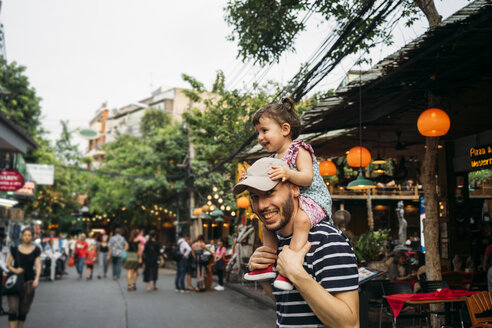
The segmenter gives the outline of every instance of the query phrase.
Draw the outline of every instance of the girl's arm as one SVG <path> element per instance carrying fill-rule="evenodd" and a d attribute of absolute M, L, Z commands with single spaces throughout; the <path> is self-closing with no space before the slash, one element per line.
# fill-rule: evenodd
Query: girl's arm
<path fill-rule="evenodd" d="M 269 177 L 273 180 L 282 179 L 283 182 L 287 180 L 296 185 L 301 186 L 307 186 L 311 185 L 313 178 L 313 164 L 311 155 L 308 151 L 301 147 L 300 148 L 296 160 L 296 164 L 298 171 L 293 170 L 279 166 L 272 166 L 273 170 L 269 173 Z"/>

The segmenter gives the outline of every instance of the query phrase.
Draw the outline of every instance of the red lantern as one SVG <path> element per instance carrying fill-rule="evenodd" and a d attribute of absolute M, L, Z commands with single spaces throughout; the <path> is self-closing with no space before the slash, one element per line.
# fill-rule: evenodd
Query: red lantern
<path fill-rule="evenodd" d="M 237 204 L 238 208 L 242 208 L 244 209 L 249 207 L 250 203 L 249 198 L 244 196 L 241 197 L 237 199 Z"/>
<path fill-rule="evenodd" d="M 430 108 L 425 111 L 419 116 L 417 124 L 418 129 L 421 135 L 426 136 L 433 137 L 437 137 L 445 135 L 449 131 L 450 125 L 450 121 L 449 117 L 446 112 L 440 109 L 436 108 Z"/>
<path fill-rule="evenodd" d="M 354 167 L 364 167 L 370 164 L 371 159 L 371 155 L 369 151 L 365 147 L 361 147 L 357 146 L 350 149 L 348 154 L 347 155 L 347 162 L 349 166 Z"/>
<path fill-rule="evenodd" d="M 336 166 L 335 165 L 332 161 L 328 160 L 326 160 L 319 163 L 319 169 L 321 176 L 331 176 L 336 174 L 337 170 Z"/>

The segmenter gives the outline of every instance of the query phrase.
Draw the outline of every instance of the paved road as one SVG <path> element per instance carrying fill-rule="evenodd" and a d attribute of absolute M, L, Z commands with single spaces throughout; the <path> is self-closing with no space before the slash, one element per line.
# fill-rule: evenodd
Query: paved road
<path fill-rule="evenodd" d="M 74 271 L 69 271 L 70 275 L 54 282 L 42 282 L 36 292 L 36 296 L 30 313 L 25 324 L 25 328 L 63 327 L 70 328 L 114 328 L 160 327 L 179 328 L 183 327 L 212 328 L 228 327 L 241 328 L 263 328 L 275 326 L 275 314 L 273 310 L 232 290 L 226 290 L 222 292 L 212 291 L 197 293 L 192 292 L 183 294 L 174 292 L 174 271 L 167 269 L 161 269 L 158 285 L 159 291 L 146 292 L 145 287 L 140 275 L 136 291 L 127 292 L 126 287 L 126 281 L 122 277 L 119 282 L 108 279 L 104 280 L 78 281 Z M 7 317 L 0 317 L 0 327 L 7 327 Z"/>

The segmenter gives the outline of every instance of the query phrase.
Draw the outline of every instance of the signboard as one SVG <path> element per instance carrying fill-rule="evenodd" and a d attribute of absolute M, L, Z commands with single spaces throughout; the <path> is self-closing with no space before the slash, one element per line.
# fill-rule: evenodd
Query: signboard
<path fill-rule="evenodd" d="M 26 164 L 27 171 L 37 185 L 53 185 L 54 181 L 54 165 L 40 164 Z"/>
<path fill-rule="evenodd" d="M 424 232 L 425 212 L 425 205 L 424 196 L 420 196 L 420 231 L 421 249 L 422 253 L 425 253 L 425 242 Z"/>
<path fill-rule="evenodd" d="M 489 169 L 492 168 L 492 144 L 476 147 L 472 147 L 469 151 L 471 163 L 471 170 L 474 171 L 485 169 Z"/>
<path fill-rule="evenodd" d="M 21 188 L 24 184 L 24 179 L 20 173 L 14 170 L 0 170 L 0 191 L 5 191 L 3 192 L 11 191 L 15 191 Z"/>
<path fill-rule="evenodd" d="M 34 195 L 35 187 L 35 183 L 31 181 L 26 181 L 21 189 L 17 190 L 17 194 L 18 193 L 25 195 L 30 196 Z"/>

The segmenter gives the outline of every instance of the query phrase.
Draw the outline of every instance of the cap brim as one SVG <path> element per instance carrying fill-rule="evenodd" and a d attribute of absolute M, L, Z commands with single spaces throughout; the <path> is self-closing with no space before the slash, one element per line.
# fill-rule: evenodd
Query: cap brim
<path fill-rule="evenodd" d="M 253 177 L 249 176 L 244 180 L 234 186 L 233 190 L 234 194 L 239 194 L 245 191 L 249 187 L 262 191 L 267 191 L 273 189 L 281 180 L 272 180 L 268 177 Z"/>

